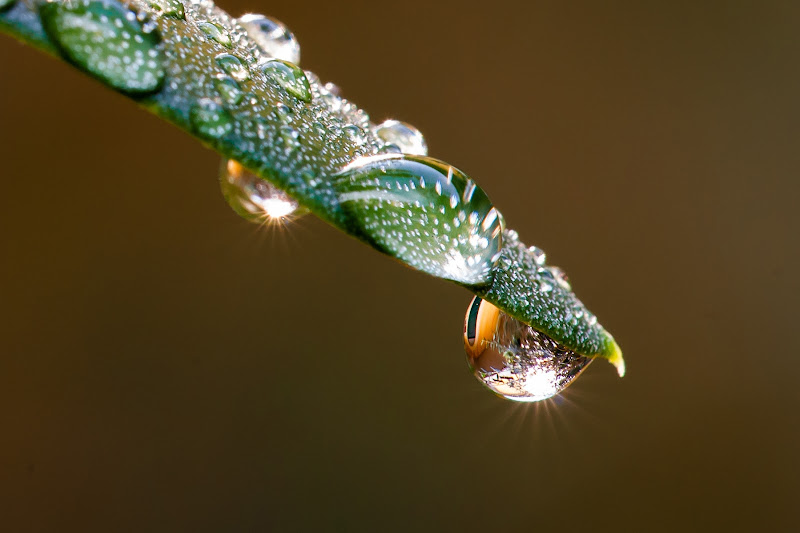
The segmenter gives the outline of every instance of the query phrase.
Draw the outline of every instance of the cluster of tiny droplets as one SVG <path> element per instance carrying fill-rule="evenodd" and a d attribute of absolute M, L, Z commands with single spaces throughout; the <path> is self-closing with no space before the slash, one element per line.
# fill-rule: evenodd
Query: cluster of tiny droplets
<path fill-rule="evenodd" d="M 516 317 L 533 317 L 528 322 L 537 324 L 538 328 L 553 338 L 570 338 L 570 345 L 576 352 L 594 354 L 601 353 L 607 340 L 607 334 L 597 323 L 597 319 L 572 292 L 570 284 L 561 268 L 545 265 L 545 253 L 535 247 L 526 248 L 519 240 L 515 231 L 507 229 L 504 233 L 504 246 L 499 255 L 492 286 L 480 293 L 481 297 L 494 303 Z M 525 298 L 509 298 L 508 294 L 526 294 Z"/>
<path fill-rule="evenodd" d="M 427 154 L 427 146 L 419 130 L 397 120 L 375 125 L 364 111 L 340 96 L 336 87 L 301 69 L 292 59 L 299 60 L 299 46 L 291 33 L 277 22 L 253 14 L 234 20 L 208 0 L 133 0 L 123 3 L 113 0 L 76 0 L 52 2 L 35 1 L 45 32 L 73 63 L 173 120 L 258 174 L 271 176 L 271 182 L 320 216 L 351 233 L 379 242 L 380 248 L 430 273 L 467 284 L 487 284 L 477 293 L 495 304 L 583 353 L 600 354 L 609 337 L 571 291 L 564 273 L 539 261 L 539 250 L 525 248 L 511 231 L 491 233 L 491 240 L 479 231 L 464 232 L 464 226 L 474 225 L 468 199 L 457 194 L 454 207 L 432 202 L 445 213 L 428 212 L 413 199 L 420 191 L 393 190 L 394 201 L 381 201 L 376 193 L 388 193 L 389 181 L 376 183 L 370 201 L 350 201 L 349 189 L 336 190 L 344 182 L 331 178 L 351 163 L 380 154 Z M 386 222 L 379 213 L 394 211 Z M 500 251 L 488 257 L 496 243 Z M 1 6 L 15 11 L 13 2 Z"/>
<path fill-rule="evenodd" d="M 582 371 L 593 359 L 578 354 L 564 347 L 545 334 L 501 312 L 498 318 L 492 339 L 487 343 L 485 353 L 495 357 L 480 358 L 476 361 L 471 362 L 475 377 L 494 392 L 510 400 L 526 402 L 539 401 L 553 396 L 564 390 Z"/>

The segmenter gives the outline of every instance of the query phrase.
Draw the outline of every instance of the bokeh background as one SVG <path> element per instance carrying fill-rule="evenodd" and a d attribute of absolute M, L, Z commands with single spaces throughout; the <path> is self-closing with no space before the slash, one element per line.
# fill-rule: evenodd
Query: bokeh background
<path fill-rule="evenodd" d="M 405 268 L 309 216 L 278 232 L 241 221 L 224 203 L 217 185 L 218 156 L 191 138 L 61 63 L 0 35 L 0 153 L 3 159 L 0 222 L 0 520 L 9 531 L 796 531 L 800 472 L 798 290 L 800 139 L 800 5 L 795 2 L 490 2 L 277 2 L 220 0 L 229 13 L 263 12 L 285 21 L 301 41 L 303 66 L 334 82 L 377 121 L 393 117 L 413 123 L 425 133 L 432 155 L 451 162 L 477 179 L 525 242 L 542 247 L 570 276 L 577 293 L 621 343 L 629 373 L 620 381 L 611 366 L 598 361 L 562 397 L 537 405 L 511 404 L 482 389 L 466 368 L 461 333 L 469 292 Z"/>

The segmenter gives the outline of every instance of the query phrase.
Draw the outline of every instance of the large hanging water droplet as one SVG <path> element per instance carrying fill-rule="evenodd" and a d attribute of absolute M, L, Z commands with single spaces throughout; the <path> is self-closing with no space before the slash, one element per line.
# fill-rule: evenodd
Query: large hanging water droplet
<path fill-rule="evenodd" d="M 39 10 L 42 24 L 48 35 L 71 62 L 116 89 L 130 93 L 144 93 L 156 91 L 164 81 L 165 75 L 163 54 L 158 46 L 160 38 L 154 30 L 146 32 L 134 13 L 119 2 L 112 0 L 76 0 L 68 2 L 48 2 L 40 5 Z"/>
<path fill-rule="evenodd" d="M 192 124 L 200 135 L 204 137 L 215 139 L 222 137 L 232 131 L 233 127 L 233 120 L 229 113 L 218 103 L 209 99 L 201 99 L 192 108 L 190 112 L 190 119 Z"/>
<path fill-rule="evenodd" d="M 245 14 L 236 21 L 246 29 L 248 35 L 268 56 L 290 62 L 296 65 L 300 64 L 300 47 L 298 41 L 285 25 L 274 19 L 258 14 Z"/>
<path fill-rule="evenodd" d="M 469 307 L 465 318 L 464 339 L 468 362 L 476 378 L 495 393 L 509 400 L 525 402 L 540 401 L 560 393 L 586 368 L 593 358 L 580 355 L 564 347 L 545 334 L 513 318 L 479 297 L 475 297 Z"/>
<path fill-rule="evenodd" d="M 379 138 L 388 144 L 396 145 L 402 153 L 416 155 L 427 155 L 427 146 L 424 138 L 421 132 L 413 126 L 404 122 L 393 120 L 387 120 L 376 127 L 375 132 Z"/>
<path fill-rule="evenodd" d="M 422 156 L 391 155 L 362 158 L 345 168 L 335 183 L 341 204 L 358 233 L 386 253 L 420 270 L 438 277 L 469 285 L 480 285 L 490 281 L 495 258 L 502 244 L 502 218 L 481 188 L 459 170 L 438 160 Z"/>
<path fill-rule="evenodd" d="M 218 43 L 226 48 L 231 49 L 233 44 L 229 33 L 225 28 L 218 24 L 206 21 L 197 22 L 197 27 L 205 34 L 207 38 Z"/>
<path fill-rule="evenodd" d="M 181 20 L 185 20 L 185 9 L 183 3 L 179 0 L 149 0 L 147 3 L 149 7 L 161 15 L 165 17 L 173 18 Z"/>
<path fill-rule="evenodd" d="M 254 174 L 235 161 L 223 159 L 220 171 L 220 184 L 224 198 L 235 212 L 249 221 L 260 223 L 267 221 L 285 220 L 290 217 L 295 219 L 305 213 L 305 209 L 299 208 L 298 202 L 270 183 Z"/>
<path fill-rule="evenodd" d="M 275 59 L 271 59 L 261 65 L 263 71 L 265 75 L 274 80 L 289 93 L 307 103 L 312 101 L 312 94 L 309 83 L 302 69 L 293 64 L 283 60 Z"/>

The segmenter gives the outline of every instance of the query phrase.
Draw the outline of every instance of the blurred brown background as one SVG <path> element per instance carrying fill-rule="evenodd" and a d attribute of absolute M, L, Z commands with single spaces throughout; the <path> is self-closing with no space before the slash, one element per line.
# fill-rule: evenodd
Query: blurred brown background
<path fill-rule="evenodd" d="M 800 120 L 800 6 L 795 2 L 609 2 L 493 2 L 481 7 L 455 2 L 277 2 L 220 0 L 230 13 L 263 12 L 285 21 L 301 41 L 304 67 L 335 83 L 377 121 L 398 117 L 423 130 L 433 156 L 452 162 L 478 180 L 525 242 L 542 247 L 570 276 L 578 294 L 621 343 L 629 374 L 620 381 L 610 365 L 597 363 L 560 398 L 540 405 L 513 405 L 483 390 L 467 371 L 460 336 L 469 295 L 465 290 L 404 268 L 309 216 L 283 232 L 269 232 L 241 220 L 225 205 L 217 186 L 218 157 L 184 134 L 68 67 L 2 36 L 0 40 L 0 142 L 4 183 L 0 200 L 0 529 L 19 531 L 796 531 L 799 464 L 798 199 Z"/>

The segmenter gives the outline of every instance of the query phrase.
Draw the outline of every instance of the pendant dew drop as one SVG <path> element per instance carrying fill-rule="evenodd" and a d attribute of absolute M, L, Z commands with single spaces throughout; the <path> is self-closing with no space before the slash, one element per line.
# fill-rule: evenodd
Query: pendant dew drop
<path fill-rule="evenodd" d="M 305 212 L 293 198 L 267 181 L 250 172 L 237 162 L 232 160 L 223 160 L 220 171 L 220 185 L 224 198 L 235 212 L 247 220 L 258 223 L 281 222 L 302 216 Z"/>
<path fill-rule="evenodd" d="M 479 297 L 475 297 L 467 310 L 464 329 L 464 340 L 468 363 L 476 379 L 499 396 L 509 400 L 521 402 L 537 402 L 557 395 L 570 385 L 594 358 L 580 355 L 564 347 L 545 334 L 513 318 Z"/>

